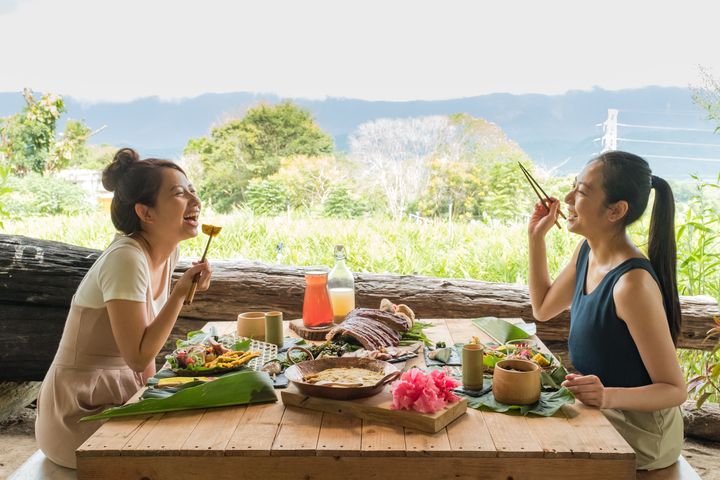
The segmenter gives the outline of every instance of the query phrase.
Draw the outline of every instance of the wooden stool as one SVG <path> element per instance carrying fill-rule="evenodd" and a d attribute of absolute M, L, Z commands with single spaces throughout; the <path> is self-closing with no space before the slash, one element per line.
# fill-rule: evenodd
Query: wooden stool
<path fill-rule="evenodd" d="M 700 476 L 695 471 L 683 456 L 681 456 L 676 463 L 668 467 L 662 469 L 647 471 L 641 470 L 637 471 L 637 480 L 700 480 Z"/>

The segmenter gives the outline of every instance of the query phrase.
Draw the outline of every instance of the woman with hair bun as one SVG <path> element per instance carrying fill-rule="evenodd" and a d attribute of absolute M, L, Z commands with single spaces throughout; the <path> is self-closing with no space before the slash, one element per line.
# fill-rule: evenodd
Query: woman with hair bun
<path fill-rule="evenodd" d="M 566 196 L 568 230 L 585 238 L 576 248 L 571 261 L 553 282 L 548 272 L 545 236 L 556 221 L 560 206 L 555 198 L 547 208 L 538 203 L 529 222 L 529 288 L 534 317 L 540 321 L 547 321 L 570 307 L 571 322 L 568 343 L 571 362 L 580 374 L 569 374 L 563 384 L 584 404 L 600 408 L 613 425 L 635 450 L 638 469 L 651 470 L 666 467 L 678 461 L 683 441 L 683 421 L 679 407 L 687 398 L 686 387 L 675 350 L 680 331 L 681 315 L 676 283 L 676 251 L 674 225 L 674 201 L 671 189 L 666 181 L 652 174 L 647 161 L 636 155 L 618 150 L 602 154 L 589 162 L 576 178 L 572 189 Z M 651 189 L 656 191 L 650 223 L 647 258 L 627 235 L 627 227 L 638 219 L 646 209 Z"/>
<path fill-rule="evenodd" d="M 58 350 L 42 384 L 37 404 L 36 437 L 40 448 L 49 459 L 62 466 L 76 468 L 75 450 L 100 426 L 101 422 L 79 422 L 80 418 L 97 413 L 109 407 L 122 405 L 142 387 L 147 379 L 155 374 L 155 358 L 167 340 L 179 314 L 194 277 L 199 276 L 198 291 L 209 288 L 211 271 L 207 262 L 195 262 L 179 279 L 170 292 L 170 283 L 177 260 L 179 242 L 197 236 L 201 203 L 183 170 L 172 161 L 150 158 L 141 160 L 135 150 L 124 148 L 117 152 L 112 162 L 103 172 L 103 186 L 114 194 L 111 206 L 111 218 L 119 233 L 85 275 L 72 301 Z"/>

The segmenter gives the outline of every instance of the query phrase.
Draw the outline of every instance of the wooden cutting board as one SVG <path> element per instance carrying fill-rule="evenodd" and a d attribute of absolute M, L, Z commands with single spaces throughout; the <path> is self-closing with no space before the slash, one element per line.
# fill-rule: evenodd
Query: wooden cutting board
<path fill-rule="evenodd" d="M 315 341 L 325 341 L 327 333 L 335 326 L 331 325 L 324 328 L 308 328 L 304 326 L 302 318 L 289 322 L 289 328 L 303 338 L 303 339 Z"/>
<path fill-rule="evenodd" d="M 363 419 L 399 425 L 427 433 L 436 433 L 466 412 L 467 406 L 466 398 L 450 404 L 444 409 L 433 414 L 428 414 L 405 410 L 392 410 L 390 407 L 392 403 L 392 395 L 388 386 L 381 393 L 371 397 L 353 400 L 337 400 L 308 396 L 299 392 L 293 384 L 281 392 L 281 397 L 284 404 L 314 410 L 355 417 Z"/>

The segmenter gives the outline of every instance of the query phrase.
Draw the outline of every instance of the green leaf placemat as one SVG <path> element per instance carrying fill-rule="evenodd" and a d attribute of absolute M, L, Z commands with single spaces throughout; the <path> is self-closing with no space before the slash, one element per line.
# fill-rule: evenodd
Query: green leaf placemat
<path fill-rule="evenodd" d="M 226 375 L 216 380 L 198 385 L 185 388 L 166 398 L 148 398 L 135 403 L 107 409 L 99 414 L 82 418 L 81 421 L 95 420 L 134 415 L 148 414 L 202 408 L 220 407 L 224 406 L 277 401 L 272 381 L 266 372 L 245 371 Z"/>
<path fill-rule="evenodd" d="M 525 339 L 535 334 L 535 323 L 523 324 L 523 328 L 496 317 L 483 317 L 473 320 L 473 324 L 479 328 L 500 344 L 504 344 L 511 340 L 518 340 Z"/>
<path fill-rule="evenodd" d="M 553 392 L 542 392 L 539 401 L 532 405 L 508 405 L 497 401 L 491 391 L 484 395 L 476 398 L 468 397 L 468 406 L 474 408 L 478 409 L 482 408 L 497 412 L 506 412 L 512 410 L 517 410 L 521 415 L 526 415 L 530 413 L 541 416 L 553 416 L 563 405 L 575 403 L 575 396 L 566 388 L 562 387 L 561 389 Z"/>

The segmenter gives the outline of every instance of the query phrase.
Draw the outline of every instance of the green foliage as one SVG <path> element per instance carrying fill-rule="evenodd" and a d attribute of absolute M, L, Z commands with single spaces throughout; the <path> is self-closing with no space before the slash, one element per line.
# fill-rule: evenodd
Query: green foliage
<path fill-rule="evenodd" d="M 529 211 L 534 201 L 534 195 L 518 168 L 517 161 L 523 162 L 527 167 L 532 169 L 532 163 L 519 146 L 508 139 L 499 127 L 487 121 L 464 114 L 456 114 L 449 117 L 453 133 L 440 145 L 429 163 L 429 174 L 427 186 L 414 206 L 423 216 L 447 216 L 451 206 L 453 218 L 466 219 L 491 218 L 502 221 L 515 220 Z"/>
<path fill-rule="evenodd" d="M 288 191 L 290 204 L 294 208 L 310 211 L 316 207 L 324 205 L 334 186 L 346 177 L 335 157 L 330 155 L 318 156 L 303 156 L 286 157 L 282 160 L 280 171 L 271 177 L 284 184 Z"/>
<path fill-rule="evenodd" d="M 343 218 L 347 219 L 354 218 L 361 216 L 365 213 L 366 209 L 363 201 L 357 198 L 353 198 L 345 185 L 338 185 L 331 189 L 329 193 L 326 201 L 323 206 L 323 216 L 333 218 Z"/>
<path fill-rule="evenodd" d="M 7 166 L 0 165 L 0 228 L 4 227 L 2 220 L 10 217 L 9 213 L 6 208 L 4 199 L 11 193 L 12 189 L 8 185 L 8 181 L 10 170 Z"/>
<path fill-rule="evenodd" d="M 85 191 L 80 187 L 63 179 L 51 177 L 45 177 L 38 174 L 32 173 L 21 177 L 10 177 L 9 184 L 12 192 L 6 195 L 4 205 L 11 217 L 32 217 L 50 215 L 74 215 L 91 211 L 93 207 L 87 200 Z"/>
<path fill-rule="evenodd" d="M 10 166 L 13 173 L 21 175 L 30 172 L 42 173 L 56 171 L 64 167 L 77 152 L 81 152 L 91 130 L 81 122 L 71 120 L 67 122 L 66 130 L 58 140 L 56 136 L 56 123 L 66 108 L 61 97 L 53 94 L 45 94 L 37 101 L 29 89 L 23 91 L 26 104 L 21 112 L 0 120 L 0 159 L 5 158 L 5 162 Z"/>
<path fill-rule="evenodd" d="M 289 102 L 272 106 L 263 104 L 249 110 L 243 119 L 230 121 L 211 130 L 210 138 L 191 139 L 185 150 L 185 155 L 197 157 L 200 167 L 195 170 L 203 175 L 198 181 L 200 194 L 219 212 L 228 212 L 244 200 L 244 191 L 252 179 L 264 179 L 278 172 L 283 158 L 299 155 L 318 156 L 333 153 L 333 140 L 317 126 L 309 112 Z"/>
<path fill-rule="evenodd" d="M 250 182 L 245 192 L 246 203 L 256 215 L 264 215 L 271 216 L 281 214 L 287 209 L 288 201 L 288 192 L 285 186 L 281 182 L 271 179 L 267 179 L 261 180 L 255 179 Z"/>
<path fill-rule="evenodd" d="M 87 144 L 83 144 L 81 148 L 71 158 L 67 165 L 68 168 L 75 168 L 93 170 L 97 171 L 102 170 L 111 163 L 114 156 L 119 147 L 105 144 L 99 145 Z"/>
<path fill-rule="evenodd" d="M 715 182 L 704 182 L 696 177 L 696 191 L 687 205 L 682 220 L 677 222 L 676 231 L 676 241 L 678 249 L 678 291 L 684 295 L 709 295 L 720 299 L 720 210 L 716 202 L 710 201 L 709 191 L 720 192 L 720 174 Z"/>

